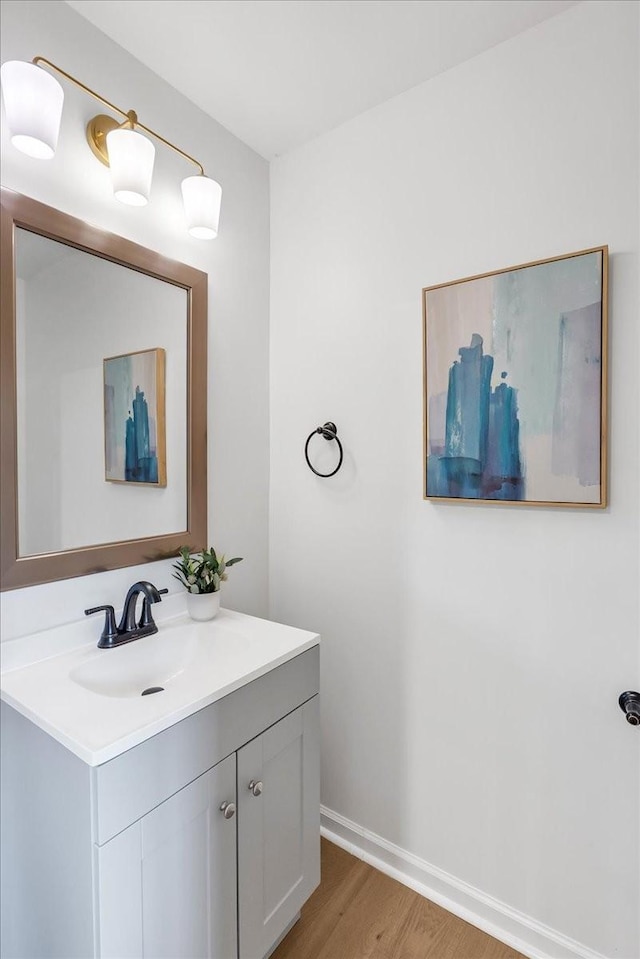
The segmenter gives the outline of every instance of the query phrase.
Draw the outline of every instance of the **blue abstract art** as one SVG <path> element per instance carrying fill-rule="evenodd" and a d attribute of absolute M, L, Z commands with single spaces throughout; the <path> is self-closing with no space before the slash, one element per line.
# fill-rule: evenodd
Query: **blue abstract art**
<path fill-rule="evenodd" d="M 606 505 L 605 432 L 607 247 L 595 249 L 423 289 L 425 397 L 425 497 L 563 506 L 602 507 Z"/>
<path fill-rule="evenodd" d="M 105 479 L 110 482 L 118 482 L 166 486 L 165 401 L 165 350 L 151 349 L 104 359 Z"/>

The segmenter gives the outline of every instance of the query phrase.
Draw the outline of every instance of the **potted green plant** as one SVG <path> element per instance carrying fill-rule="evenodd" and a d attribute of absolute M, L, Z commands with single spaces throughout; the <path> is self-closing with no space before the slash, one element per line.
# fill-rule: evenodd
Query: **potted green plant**
<path fill-rule="evenodd" d="M 227 569 L 241 561 L 241 557 L 226 559 L 224 555 L 218 557 L 213 547 L 192 555 L 186 546 L 179 550 L 179 561 L 173 565 L 175 578 L 187 589 L 187 609 L 192 619 L 200 621 L 210 620 L 217 615 L 220 607 L 220 595 L 221 583 L 228 579 Z"/>

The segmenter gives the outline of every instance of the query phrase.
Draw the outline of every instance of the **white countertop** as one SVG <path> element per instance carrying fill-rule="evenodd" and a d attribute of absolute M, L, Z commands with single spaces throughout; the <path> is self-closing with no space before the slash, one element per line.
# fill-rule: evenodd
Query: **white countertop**
<path fill-rule="evenodd" d="M 42 650 L 47 649 L 46 634 L 39 634 L 30 647 L 39 651 L 38 660 L 22 665 L 14 654 L 4 656 L 5 671 L 0 676 L 0 697 L 92 767 L 102 764 L 319 643 L 317 634 L 223 609 L 213 621 L 196 624 L 183 613 L 158 623 L 160 632 L 113 649 L 99 650 L 93 641 L 42 659 Z M 140 694 L 147 685 L 164 686 L 163 692 L 144 696 Z M 29 647 L 29 639 L 17 641 Z"/>

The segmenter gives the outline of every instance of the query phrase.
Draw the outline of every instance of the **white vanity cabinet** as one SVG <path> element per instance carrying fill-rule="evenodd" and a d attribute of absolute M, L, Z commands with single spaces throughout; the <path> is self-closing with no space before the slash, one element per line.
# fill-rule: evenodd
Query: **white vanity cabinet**
<path fill-rule="evenodd" d="M 61 956 L 82 959 L 263 959 L 286 930 L 319 881 L 319 740 L 318 721 L 319 651 L 316 645 L 102 765 L 91 767 L 3 702 L 2 753 L 3 957 Z"/>
<path fill-rule="evenodd" d="M 318 810 L 319 798 L 319 732 L 318 697 L 314 697 L 238 751 L 238 872 L 239 956 L 244 957 L 263 957 L 289 925 L 320 880 Z"/>
<path fill-rule="evenodd" d="M 237 956 L 236 887 L 236 816 L 225 818 L 224 813 L 235 808 L 236 761 L 231 755 L 102 846 L 95 847 L 100 937 L 98 953 L 101 957 L 114 959 L 210 957 L 225 959 Z"/>

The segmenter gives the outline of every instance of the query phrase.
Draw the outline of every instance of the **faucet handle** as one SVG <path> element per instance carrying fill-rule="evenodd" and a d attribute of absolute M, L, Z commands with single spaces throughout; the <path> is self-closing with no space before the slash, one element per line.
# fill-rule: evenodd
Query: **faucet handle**
<path fill-rule="evenodd" d="M 110 605 L 104 605 L 91 608 L 84 610 L 85 615 L 91 615 L 97 612 L 105 611 L 105 623 L 98 645 L 101 646 L 109 646 L 118 635 L 115 619 L 114 607 Z"/>
<path fill-rule="evenodd" d="M 146 596 L 144 596 L 140 621 L 138 623 L 138 628 L 145 627 L 154 624 L 154 622 L 151 610 L 151 604 Z M 159 595 L 163 595 L 169 592 L 168 587 L 157 591 Z"/>

